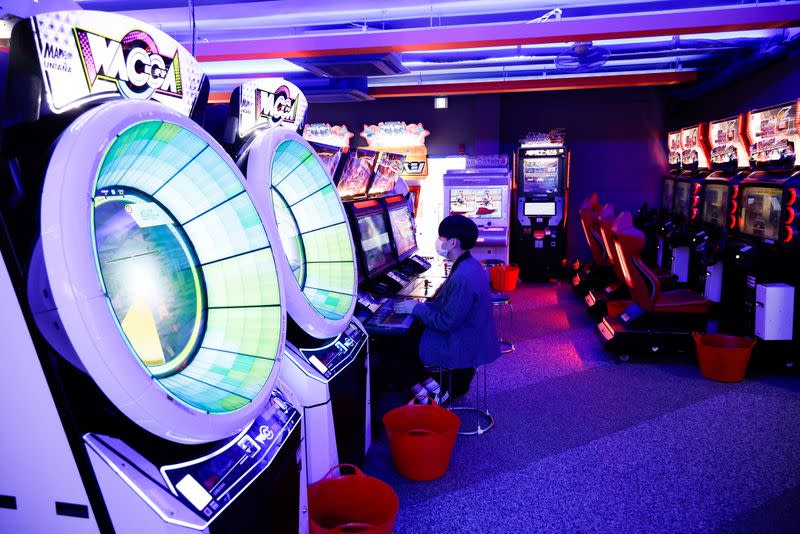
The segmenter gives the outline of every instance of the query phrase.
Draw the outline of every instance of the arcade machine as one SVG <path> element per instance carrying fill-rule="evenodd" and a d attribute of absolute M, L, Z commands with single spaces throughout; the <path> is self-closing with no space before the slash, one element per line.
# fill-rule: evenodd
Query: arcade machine
<path fill-rule="evenodd" d="M 271 251 L 278 234 L 265 219 L 238 169 L 217 143 L 192 120 L 202 114 L 209 85 L 196 60 L 170 36 L 146 24 L 121 15 L 88 11 L 61 11 L 20 20 L 12 30 L 1 186 L 0 282 L 4 352 L 11 373 L 2 373 L 2 389 L 8 400 L 2 408 L 5 493 L 0 521 L 9 532 L 144 532 L 233 531 L 257 524 L 278 532 L 296 531 L 307 525 L 304 480 L 297 459 L 301 417 L 292 394 L 278 378 L 284 342 L 285 315 L 282 277 Z"/>
<path fill-rule="evenodd" d="M 369 408 L 367 335 L 360 323 L 352 317 L 357 293 L 356 260 L 346 214 L 331 178 L 315 151 L 295 130 L 303 123 L 303 115 L 283 115 L 280 107 L 246 107 L 245 100 L 270 101 L 265 95 L 288 93 L 285 109 L 304 109 L 304 95 L 294 86 L 281 79 L 262 79 L 245 84 L 232 92 L 232 99 L 238 99 L 238 124 L 250 126 L 233 145 L 241 147 L 236 159 L 270 219 L 276 222 L 282 250 L 277 262 L 286 280 L 286 303 L 289 319 L 284 363 L 280 376 L 297 395 L 303 410 L 305 463 L 309 484 L 319 480 L 337 463 L 361 464 L 371 440 Z M 292 122 L 284 122 L 281 118 L 291 116 Z"/>
<path fill-rule="evenodd" d="M 724 259 L 729 241 L 728 236 L 737 226 L 740 183 L 748 174 L 749 164 L 749 155 L 745 132 L 746 122 L 744 114 L 731 118 L 709 122 L 710 162 L 712 172 L 703 182 L 702 222 L 692 234 L 690 240 L 691 251 L 690 258 L 690 286 L 703 293 L 708 300 L 717 303 L 725 301 L 724 311 L 730 312 L 738 311 L 740 303 L 730 299 L 732 293 L 723 294 Z"/>
<path fill-rule="evenodd" d="M 667 268 L 669 264 L 665 250 L 664 238 L 660 230 L 673 220 L 673 209 L 675 189 L 675 180 L 681 174 L 682 148 L 680 131 L 668 132 L 668 158 L 669 172 L 663 177 L 662 186 L 661 207 L 657 216 L 655 226 L 658 231 L 656 249 L 656 265 L 663 268 Z M 650 227 L 642 229 L 647 233 Z"/>
<path fill-rule="evenodd" d="M 771 353 L 784 353 L 789 363 L 796 359 L 798 333 L 797 320 L 797 286 L 800 281 L 796 266 L 800 258 L 800 219 L 798 215 L 798 192 L 800 188 L 800 171 L 797 159 L 797 148 L 800 144 L 800 114 L 798 101 L 753 111 L 748 114 L 748 130 L 750 145 L 750 164 L 754 171 L 741 182 L 737 242 L 732 248 L 733 285 L 727 289 L 744 298 L 746 313 L 745 331 L 754 333 L 760 340 L 777 342 L 768 344 L 759 343 L 761 350 L 769 347 Z"/>
<path fill-rule="evenodd" d="M 303 136 L 315 150 L 329 173 L 334 183 L 337 184 L 349 150 L 350 140 L 354 135 L 344 125 L 338 126 L 332 126 L 326 123 L 314 123 L 303 126 Z"/>
<path fill-rule="evenodd" d="M 513 220 L 514 225 L 512 234 L 513 250 L 512 256 L 520 267 L 520 275 L 525 279 L 537 279 L 557 276 L 565 262 L 566 252 L 566 223 L 569 193 L 569 152 L 564 143 L 566 134 L 560 129 L 545 133 L 531 133 L 521 140 L 515 160 L 516 213 Z"/>
<path fill-rule="evenodd" d="M 418 213 L 419 201 L 422 181 L 426 178 L 428 173 L 427 159 L 427 150 L 425 144 L 425 138 L 431 133 L 424 129 L 422 123 L 416 124 L 406 124 L 405 122 L 391 121 L 389 122 L 382 122 L 377 125 L 365 125 L 360 135 L 367 141 L 369 148 L 398 154 L 405 156 L 401 176 L 408 186 L 413 200 L 413 210 L 414 214 Z"/>
<path fill-rule="evenodd" d="M 460 214 L 473 220 L 479 228 L 479 239 L 471 252 L 474 257 L 480 260 L 492 260 L 509 264 L 509 233 L 511 185 L 511 176 L 508 156 L 504 155 L 467 157 L 465 170 L 448 170 L 443 177 L 445 215 Z"/>
<path fill-rule="evenodd" d="M 673 218 L 664 225 L 662 229 L 664 240 L 662 249 L 668 258 L 661 258 L 668 263 L 668 267 L 677 275 L 679 283 L 689 282 L 689 271 L 690 255 L 689 240 L 691 229 L 700 222 L 700 212 L 703 201 L 703 181 L 708 174 L 709 162 L 709 152 L 707 138 L 708 126 L 705 122 L 691 127 L 681 129 L 681 143 L 683 148 L 681 161 L 682 173 L 675 178 L 673 206 Z"/>

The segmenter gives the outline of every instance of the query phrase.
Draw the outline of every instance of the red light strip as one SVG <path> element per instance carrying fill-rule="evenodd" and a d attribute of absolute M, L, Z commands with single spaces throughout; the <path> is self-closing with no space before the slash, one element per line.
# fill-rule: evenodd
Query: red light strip
<path fill-rule="evenodd" d="M 795 203 L 797 199 L 797 189 L 795 188 L 790 188 L 789 190 L 790 198 L 787 204 L 789 206 L 793 206 Z"/>
<path fill-rule="evenodd" d="M 378 206 L 378 202 L 375 200 L 366 200 L 364 201 L 354 202 L 353 206 L 357 209 L 361 209 L 366 208 Z"/>
<path fill-rule="evenodd" d="M 785 223 L 787 225 L 789 225 L 793 223 L 796 217 L 796 213 L 794 209 L 792 208 L 788 208 L 788 214 L 789 214 Z"/>
<path fill-rule="evenodd" d="M 787 233 L 787 237 L 785 238 L 783 242 L 785 243 L 789 243 L 793 239 L 794 235 L 794 231 L 792 226 L 786 226 Z"/>

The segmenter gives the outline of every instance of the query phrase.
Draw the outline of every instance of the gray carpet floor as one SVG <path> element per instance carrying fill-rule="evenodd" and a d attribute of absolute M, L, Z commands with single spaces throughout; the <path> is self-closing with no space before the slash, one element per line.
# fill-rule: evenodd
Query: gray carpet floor
<path fill-rule="evenodd" d="M 447 474 L 433 482 L 412 482 L 395 472 L 385 434 L 371 446 L 365 471 L 389 483 L 399 495 L 401 507 L 396 519 L 396 533 L 528 532 L 800 532 L 800 378 L 779 368 L 752 369 L 744 383 L 726 384 L 704 379 L 691 359 L 663 359 L 616 364 L 601 347 L 582 302 L 566 284 L 521 285 L 513 294 L 514 321 L 510 336 L 517 349 L 488 366 L 489 408 L 498 424 L 482 436 L 459 436 Z"/>

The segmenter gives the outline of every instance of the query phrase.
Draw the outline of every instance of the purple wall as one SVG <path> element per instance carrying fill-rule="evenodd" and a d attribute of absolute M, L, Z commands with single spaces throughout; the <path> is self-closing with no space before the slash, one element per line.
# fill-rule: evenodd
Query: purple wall
<path fill-rule="evenodd" d="M 355 136 L 350 143 L 355 146 L 365 146 L 366 142 L 360 135 L 364 125 L 390 121 L 421 122 L 430 133 L 426 143 L 430 155 L 441 156 L 458 154 L 459 145 L 464 145 L 465 154 L 484 154 L 497 153 L 499 146 L 499 119 L 500 95 L 449 96 L 449 108 L 434 110 L 432 97 L 423 97 L 388 99 L 378 99 L 367 102 L 336 104 L 310 104 L 307 119 L 309 123 L 319 122 L 346 125 Z"/>
<path fill-rule="evenodd" d="M 658 199 L 661 180 L 666 164 L 666 151 L 662 143 L 662 104 L 658 92 L 652 88 L 509 94 L 503 95 L 501 107 L 501 141 L 505 151 L 511 151 L 519 137 L 532 130 L 548 130 L 555 127 L 566 127 L 566 140 L 571 152 L 571 182 L 568 227 L 568 258 L 590 259 L 589 251 L 578 220 L 578 209 L 583 199 L 597 191 L 602 202 L 612 202 L 617 211 L 626 210 L 636 211 L 645 201 L 653 205 Z"/>
<path fill-rule="evenodd" d="M 358 136 L 364 125 L 393 120 L 422 123 L 431 132 L 427 144 L 430 155 L 456 155 L 460 144 L 464 145 L 466 154 L 513 153 L 517 139 L 530 131 L 562 127 L 567 129 L 567 141 L 572 153 L 571 202 L 568 223 L 568 256 L 588 259 L 589 255 L 577 218 L 577 210 L 583 198 L 597 191 L 604 202 L 612 201 L 617 209 L 637 210 L 644 201 L 652 203 L 657 200 L 666 157 L 662 142 L 661 101 L 656 90 L 648 89 L 623 89 L 541 93 L 459 96 L 450 97 L 448 110 L 434 110 L 432 97 L 375 100 L 370 102 L 348 104 L 310 105 L 308 122 L 327 122 L 346 125 L 356 134 L 354 145 L 364 145 L 364 140 Z"/>

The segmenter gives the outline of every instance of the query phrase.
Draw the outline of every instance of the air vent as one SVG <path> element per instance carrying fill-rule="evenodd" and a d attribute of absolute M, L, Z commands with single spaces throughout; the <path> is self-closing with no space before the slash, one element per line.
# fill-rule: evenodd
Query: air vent
<path fill-rule="evenodd" d="M 404 74 L 410 71 L 402 65 L 398 54 L 382 54 L 376 55 L 329 56 L 323 57 L 295 59 L 291 61 L 316 75 L 329 78 L 382 76 Z"/>
<path fill-rule="evenodd" d="M 328 90 L 321 90 L 317 91 L 313 90 L 304 93 L 310 103 L 335 103 L 360 102 L 374 100 L 374 98 L 360 90 L 355 89 L 345 90 L 330 89 Z"/>

